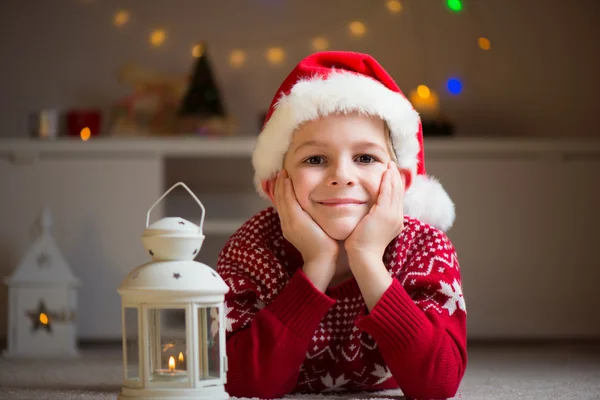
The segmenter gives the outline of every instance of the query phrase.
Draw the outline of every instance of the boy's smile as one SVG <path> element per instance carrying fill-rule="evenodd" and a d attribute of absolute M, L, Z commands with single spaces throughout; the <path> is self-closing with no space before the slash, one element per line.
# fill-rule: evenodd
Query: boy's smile
<path fill-rule="evenodd" d="M 317 202 L 322 205 L 329 206 L 343 206 L 360 205 L 365 203 L 364 201 L 356 200 L 358 199 L 346 198 L 333 198 L 322 201 Z"/>
<path fill-rule="evenodd" d="M 284 162 L 284 167 L 287 171 L 292 182 L 299 204 L 321 227 L 328 235 L 337 240 L 344 240 L 349 236 L 360 221 L 369 211 L 377 199 L 382 176 L 391 158 L 388 141 L 382 120 L 376 117 L 364 116 L 354 113 L 347 115 L 333 115 L 306 123 L 295 132 Z"/>

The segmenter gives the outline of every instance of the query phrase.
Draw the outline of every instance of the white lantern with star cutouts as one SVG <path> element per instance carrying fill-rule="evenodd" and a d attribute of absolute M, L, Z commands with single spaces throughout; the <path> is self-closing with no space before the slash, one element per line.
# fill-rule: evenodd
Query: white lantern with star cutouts
<path fill-rule="evenodd" d="M 152 261 L 139 266 L 130 272 L 118 289 L 122 299 L 123 353 L 124 380 L 119 399 L 203 399 L 217 400 L 229 398 L 224 386 L 226 382 L 227 360 L 225 349 L 224 306 L 224 296 L 230 288 L 210 266 L 194 261 L 205 239 L 202 230 L 205 214 L 204 206 L 184 183 L 178 182 L 160 197 L 148 211 L 142 242 Z M 151 210 L 177 186 L 182 186 L 200 206 L 202 214 L 199 226 L 180 217 L 165 217 L 149 225 Z"/>
<path fill-rule="evenodd" d="M 77 293 L 80 282 L 72 273 L 68 264 L 55 241 L 51 231 L 53 221 L 49 208 L 45 206 L 36 224 L 38 235 L 18 264 L 11 276 L 6 278 L 5 282 L 8 286 L 8 346 L 2 357 L 9 358 L 59 358 L 80 356 L 77 348 L 76 325 Z"/>

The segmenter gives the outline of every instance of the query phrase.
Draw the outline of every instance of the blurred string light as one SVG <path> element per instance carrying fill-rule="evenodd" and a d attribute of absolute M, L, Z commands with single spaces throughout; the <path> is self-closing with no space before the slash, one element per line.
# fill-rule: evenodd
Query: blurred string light
<path fill-rule="evenodd" d="M 158 47 L 162 45 L 164 42 L 166 38 L 166 33 L 164 29 L 155 29 L 150 35 L 150 42 L 154 47 Z"/>
<path fill-rule="evenodd" d="M 417 88 L 417 93 L 419 97 L 423 99 L 427 99 L 430 97 L 431 93 L 431 92 L 428 86 L 424 85 L 419 85 Z"/>
<path fill-rule="evenodd" d="M 429 119 L 434 119 L 438 117 L 440 109 L 439 102 L 439 98 L 436 92 L 431 90 L 426 85 L 422 84 L 415 90 L 410 91 L 409 96 L 409 101 L 422 118 Z"/>
<path fill-rule="evenodd" d="M 205 51 L 205 47 L 204 44 L 201 43 L 195 44 L 192 49 L 192 55 L 194 58 L 198 58 L 202 56 L 203 55 Z"/>
<path fill-rule="evenodd" d="M 323 51 L 328 49 L 329 47 L 329 43 L 326 38 L 320 37 L 318 37 L 313 39 L 312 44 L 312 48 L 316 51 Z"/>
<path fill-rule="evenodd" d="M 266 55 L 267 59 L 271 64 L 276 65 L 281 64 L 285 58 L 285 54 L 282 48 L 278 47 L 273 47 L 268 49 Z"/>
<path fill-rule="evenodd" d="M 246 60 L 246 54 L 243 50 L 236 49 L 232 51 L 231 52 L 229 56 L 229 63 L 232 67 L 237 68 L 241 67 L 245 62 Z"/>
<path fill-rule="evenodd" d="M 492 47 L 491 46 L 490 40 L 484 37 L 480 37 L 479 39 L 478 37 L 478 46 L 483 50 L 488 50 Z"/>
<path fill-rule="evenodd" d="M 457 78 L 450 78 L 447 83 L 447 87 L 450 93 L 457 95 L 461 93 L 462 91 L 462 82 Z"/>
<path fill-rule="evenodd" d="M 129 20 L 129 12 L 126 10 L 120 10 L 115 14 L 114 19 L 114 25 L 118 27 L 120 27 L 126 24 Z"/>
<path fill-rule="evenodd" d="M 386 2 L 386 6 L 390 12 L 394 13 L 398 13 L 401 12 L 402 8 L 402 4 L 397 0 L 387 0 Z"/>
<path fill-rule="evenodd" d="M 366 31 L 366 27 L 365 26 L 362 22 L 358 21 L 354 21 L 349 24 L 349 29 L 352 35 L 358 37 L 360 37 L 364 35 Z"/>
<path fill-rule="evenodd" d="M 462 10 L 462 4 L 461 0 L 447 0 L 447 5 L 449 9 L 455 12 L 458 12 Z"/>
<path fill-rule="evenodd" d="M 241 68 L 247 61 L 247 52 L 240 49 L 234 49 L 229 54 L 229 63 L 232 68 Z M 266 60 L 273 65 L 281 64 L 285 58 L 285 51 L 280 47 L 273 47 L 266 50 Z M 163 45 L 166 39 L 166 31 L 162 28 L 151 31 L 150 38 L 150 43 L 155 47 L 159 47 Z M 361 37 L 365 35 L 366 31 L 366 27 L 364 23 L 359 21 L 353 21 L 348 24 L 348 28 L 353 37 Z M 123 9 L 116 12 L 113 19 L 114 26 L 121 27 L 128 23 L 130 19 L 130 11 Z M 447 88 L 449 92 L 455 95 L 460 94 L 463 88 L 462 81 L 454 77 L 447 80 Z M 323 51 L 330 48 L 329 41 L 323 37 L 314 37 L 311 43 L 313 51 Z M 423 100 L 429 99 L 432 95 L 432 91 L 425 85 L 419 85 L 414 92 L 415 96 Z M 403 6 L 399 0 L 386 0 L 385 3 L 387 10 L 393 13 L 401 13 Z M 447 7 L 454 12 L 462 11 L 463 5 L 461 0 L 446 0 Z M 192 47 L 192 56 L 196 58 L 200 57 L 204 54 L 205 48 L 201 42 Z M 483 37 L 477 39 L 478 47 L 483 50 L 490 50 L 491 46 L 490 39 Z M 83 139 L 87 134 L 83 129 L 81 135 Z M 80 0 L 83 2 L 90 2 L 94 0 Z"/>

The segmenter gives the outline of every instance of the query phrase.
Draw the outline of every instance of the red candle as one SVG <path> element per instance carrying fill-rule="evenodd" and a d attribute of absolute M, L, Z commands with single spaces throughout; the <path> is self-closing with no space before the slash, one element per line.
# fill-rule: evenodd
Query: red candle
<path fill-rule="evenodd" d="M 72 110 L 67 113 L 66 119 L 68 135 L 72 137 L 79 137 L 83 140 L 87 140 L 93 136 L 96 136 L 100 134 L 101 119 L 101 115 L 100 111 L 94 110 Z"/>

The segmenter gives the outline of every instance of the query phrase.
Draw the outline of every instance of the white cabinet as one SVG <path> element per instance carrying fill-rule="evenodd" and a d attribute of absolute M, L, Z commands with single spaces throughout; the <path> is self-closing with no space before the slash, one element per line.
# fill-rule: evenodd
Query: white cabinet
<path fill-rule="evenodd" d="M 507 338 L 600 337 L 597 292 L 600 279 L 600 262 L 596 251 L 600 237 L 600 141 L 448 139 L 426 139 L 426 165 L 428 173 L 438 177 L 456 203 L 458 220 L 448 234 L 458 250 L 468 311 L 469 338 Z M 254 143 L 252 139 L 160 139 L 134 140 L 99 139 L 86 142 L 64 140 L 49 142 L 22 140 L 0 140 L 0 255 L 0 276 L 8 276 L 29 244 L 29 228 L 43 205 L 50 205 L 55 218 L 55 237 L 74 273 L 84 283 L 79 293 L 78 332 L 80 338 L 88 340 L 120 340 L 120 303 L 116 288 L 132 268 L 148 260 L 140 240 L 148 208 L 176 181 L 184 181 L 204 203 L 207 213 L 204 232 L 207 237 L 198 260 L 214 266 L 219 252 L 231 233 L 248 218 L 269 204 L 257 196 L 253 186 L 250 156 Z M 151 214 L 151 222 L 163 216 L 181 216 L 198 223 L 199 209 L 184 190 L 175 190 Z M 6 337 L 6 288 L 3 284 L 0 289 L 0 337 Z"/>
<path fill-rule="evenodd" d="M 78 294 L 77 330 L 80 337 L 89 338 L 117 337 L 121 327 L 120 314 L 120 299 L 116 291 L 121 281 L 132 268 L 145 260 L 146 256 L 139 238 L 145 226 L 145 213 L 162 191 L 162 163 L 159 157 L 130 159 L 115 157 L 84 157 L 64 155 L 57 157 L 43 157 L 31 164 L 12 164 L 8 158 L 0 158 L 0 180 L 2 187 L 0 214 L 0 277 L 8 276 L 27 248 L 31 239 L 29 230 L 44 205 L 49 205 L 55 221 L 54 234 L 56 241 L 76 276 L 83 281 Z M 6 286 L 1 287 L 0 314 L 4 316 L 6 308 Z M 5 336 L 7 321 L 2 317 L 1 336 Z"/>

